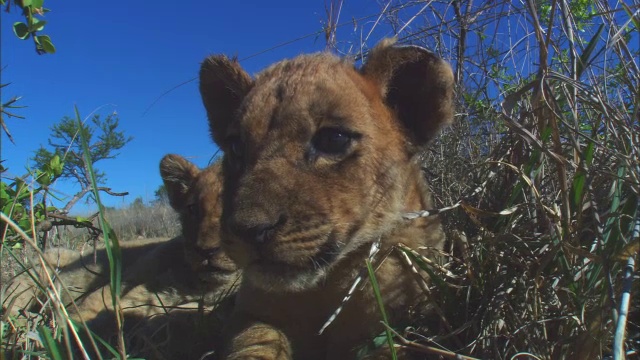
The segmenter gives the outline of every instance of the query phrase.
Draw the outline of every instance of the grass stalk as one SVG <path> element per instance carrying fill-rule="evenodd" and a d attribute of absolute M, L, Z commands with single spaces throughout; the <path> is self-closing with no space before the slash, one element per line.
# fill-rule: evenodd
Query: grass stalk
<path fill-rule="evenodd" d="M 110 283 L 112 303 L 114 309 L 118 334 L 118 350 L 122 360 L 127 358 L 126 354 L 124 336 L 124 318 L 122 308 L 120 303 L 122 271 L 121 264 L 122 258 L 120 246 L 118 238 L 113 230 L 105 218 L 105 211 L 101 201 L 96 178 L 92 165 L 91 154 L 88 143 L 84 126 L 79 113 L 77 106 L 75 106 L 75 113 L 79 128 L 81 142 L 85 159 L 86 169 L 90 176 L 93 196 L 99 211 L 98 217 L 104 239 L 105 247 L 109 263 L 110 275 Z"/>
<path fill-rule="evenodd" d="M 382 318 L 383 323 L 385 326 L 385 333 L 391 356 L 393 360 L 397 360 L 397 355 L 393 338 L 393 333 L 390 331 L 388 318 L 385 310 L 383 301 L 379 286 L 375 274 L 375 272 L 371 263 L 370 259 L 366 259 L 366 263 L 367 271 L 371 285 L 374 292 L 375 298 L 379 308 Z"/>

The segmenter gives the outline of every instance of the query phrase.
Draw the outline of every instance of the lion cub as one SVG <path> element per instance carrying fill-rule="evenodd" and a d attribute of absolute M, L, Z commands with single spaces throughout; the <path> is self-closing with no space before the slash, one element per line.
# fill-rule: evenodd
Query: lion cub
<path fill-rule="evenodd" d="M 219 200 L 221 189 L 221 165 L 217 163 L 201 171 L 192 163 L 178 155 L 166 155 L 160 163 L 160 172 L 167 190 L 171 206 L 179 213 L 183 234 L 157 247 L 147 254 L 123 274 L 121 302 L 125 316 L 142 319 L 184 306 L 196 310 L 200 307 L 211 308 L 225 295 L 229 293 L 240 274 L 235 265 L 220 249 L 219 219 L 222 208 Z M 112 318 L 112 307 L 109 286 L 105 286 L 90 295 L 82 301 L 79 307 L 80 314 L 85 321 L 100 315 L 107 318 Z"/>
<path fill-rule="evenodd" d="M 170 240 L 158 243 L 135 241 L 122 243 L 123 266 L 121 303 L 125 321 L 125 335 L 128 341 L 127 351 L 150 358 L 199 358 L 202 353 L 210 349 L 211 333 L 218 331 L 217 324 L 224 316 L 223 311 L 232 304 L 225 301 L 221 310 L 203 317 L 202 310 L 210 310 L 220 305 L 226 296 L 234 293 L 240 274 L 235 265 L 220 249 L 219 219 L 222 209 L 220 198 L 222 184 L 220 163 L 215 164 L 201 171 L 192 163 L 177 155 L 166 155 L 160 163 L 160 171 L 167 190 L 171 206 L 179 213 L 182 230 L 182 235 Z M 93 274 L 82 267 L 81 253 L 70 250 L 45 252 L 45 259 L 61 268 L 60 276 L 66 286 L 84 290 L 95 289 L 94 284 L 101 284 L 98 289 L 87 294 L 76 293 L 82 295 L 75 300 L 78 307 L 67 306 L 72 319 L 86 321 L 90 329 L 104 338 L 112 338 L 116 333 L 115 321 L 108 278 Z M 17 280 L 18 308 L 26 307 L 32 293 L 33 283 L 27 275 L 23 273 Z M 108 272 L 108 263 L 103 250 L 99 250 L 98 265 L 89 267 L 100 273 Z M 72 299 L 63 297 L 65 303 Z M 205 323 L 196 329 L 198 323 Z"/>
<path fill-rule="evenodd" d="M 371 51 L 365 64 L 358 70 L 349 62 L 327 53 L 304 55 L 272 65 L 252 79 L 237 62 L 222 55 L 207 57 L 200 70 L 200 89 L 214 141 L 225 151 L 222 224 L 223 249 L 245 271 L 228 328 L 223 359 L 351 359 L 356 357 L 356 348 L 383 331 L 380 314 L 370 284 L 355 292 L 332 323 L 320 334 L 322 327 L 337 309 L 364 265 L 374 244 L 379 243 L 379 254 L 390 254 L 377 269 L 376 275 L 391 324 L 398 324 L 421 293 L 417 284 L 397 251 L 390 251 L 399 242 L 415 249 L 422 247 L 442 248 L 444 236 L 438 219 L 432 217 L 406 221 L 402 214 L 432 208 L 432 201 L 420 168 L 418 151 L 453 119 L 453 76 L 449 65 L 432 53 L 418 47 L 399 47 L 387 39 Z"/>
<path fill-rule="evenodd" d="M 106 251 L 102 245 L 95 250 L 95 263 L 93 252 L 86 253 L 66 248 L 57 247 L 48 249 L 44 252 L 43 257 L 55 272 L 50 273 L 63 304 L 68 304 L 73 300 L 79 301 L 83 297 L 109 283 L 109 266 Z M 33 312 L 39 312 L 46 301 L 47 297 L 27 273 L 23 272 L 9 281 L 6 287 L 7 304 L 12 303 L 6 306 L 10 313 L 16 315 L 22 310 Z M 140 239 L 121 242 L 121 248 L 122 256 L 121 260 L 122 268 L 126 270 L 150 252 L 163 244 L 169 239 L 153 238 L 155 239 Z M 38 259 L 34 256 L 30 262 L 32 266 L 29 270 L 45 288 L 50 286 L 45 277 Z M 66 286 L 67 291 L 62 290 L 60 281 Z"/>

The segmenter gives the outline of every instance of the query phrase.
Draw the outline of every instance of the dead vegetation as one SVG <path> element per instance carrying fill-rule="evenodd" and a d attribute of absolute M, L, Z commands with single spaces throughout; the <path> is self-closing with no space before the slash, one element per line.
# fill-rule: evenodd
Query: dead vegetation
<path fill-rule="evenodd" d="M 480 358 L 509 359 L 519 354 L 542 359 L 581 359 L 637 357 L 640 346 L 638 271 L 634 266 L 640 243 L 640 178 L 639 50 L 637 5 L 602 1 L 572 2 L 491 2 L 453 1 L 449 2 L 393 2 L 385 6 L 386 12 L 372 23 L 359 24 L 357 40 L 368 34 L 393 32 L 402 42 L 426 46 L 453 63 L 457 84 L 458 105 L 457 122 L 434 142 L 424 157 L 424 168 L 434 191 L 437 206 L 454 208 L 442 213 L 450 242 L 450 256 L 445 266 L 448 276 L 433 269 L 435 281 L 433 305 L 441 315 L 439 326 L 413 329 L 407 338 L 419 341 L 420 346 L 401 341 L 420 351 L 446 351 Z M 337 47 L 366 57 L 367 46 L 358 41 L 338 43 Z M 630 294 L 630 305 L 622 298 Z"/>

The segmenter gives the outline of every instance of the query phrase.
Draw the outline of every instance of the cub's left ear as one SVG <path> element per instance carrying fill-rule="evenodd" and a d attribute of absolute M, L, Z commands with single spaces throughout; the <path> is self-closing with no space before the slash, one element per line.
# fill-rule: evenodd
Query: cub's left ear
<path fill-rule="evenodd" d="M 160 173 L 167 191 L 170 204 L 175 211 L 182 211 L 187 205 L 187 193 L 192 186 L 196 178 L 200 171 L 197 166 L 181 156 L 173 154 L 170 154 L 163 157 L 160 163 Z"/>
<path fill-rule="evenodd" d="M 225 152 L 229 150 L 226 141 L 227 131 L 229 127 L 235 119 L 236 113 L 246 95 L 253 86 L 253 81 L 249 75 L 244 71 L 236 59 L 230 59 L 223 55 L 215 55 L 205 59 L 201 66 L 199 77 L 200 77 L 200 91 L 203 102 L 207 112 L 211 134 L 213 139 L 220 147 Z"/>
<path fill-rule="evenodd" d="M 453 121 L 454 109 L 453 102 L 454 90 L 454 80 L 451 68 L 445 61 L 423 48 L 415 46 L 393 46 L 394 40 L 388 39 L 378 44 L 371 52 L 361 70 L 362 75 L 378 83 L 381 89 L 383 98 L 386 104 L 395 114 L 403 126 L 409 139 L 413 145 L 419 146 L 423 145 L 436 136 L 440 129 Z"/>

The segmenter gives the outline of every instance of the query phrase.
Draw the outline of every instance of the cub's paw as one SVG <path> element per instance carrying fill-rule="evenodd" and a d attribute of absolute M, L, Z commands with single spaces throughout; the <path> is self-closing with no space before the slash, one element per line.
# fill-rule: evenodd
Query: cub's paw
<path fill-rule="evenodd" d="M 292 359 L 292 353 L 289 341 L 285 335 L 277 329 L 267 324 L 261 323 L 254 323 L 236 333 L 236 334 L 230 342 L 227 353 L 222 359 L 231 360 L 288 360 Z"/>

